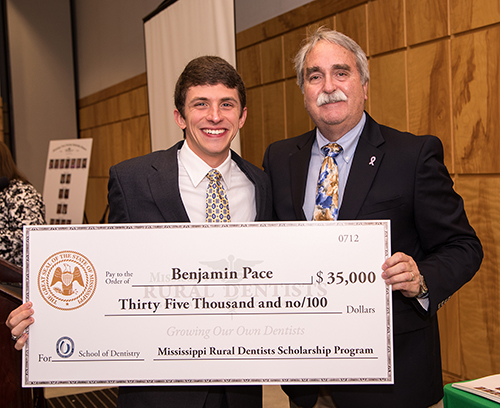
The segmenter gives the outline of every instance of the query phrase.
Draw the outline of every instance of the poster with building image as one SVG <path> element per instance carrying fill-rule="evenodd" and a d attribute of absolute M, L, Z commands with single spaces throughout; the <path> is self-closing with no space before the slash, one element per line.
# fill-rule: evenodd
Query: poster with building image
<path fill-rule="evenodd" d="M 54 225 L 80 224 L 84 222 L 84 211 L 89 169 L 92 144 L 92 138 L 84 139 L 56 140 L 50 141 L 46 166 L 43 196 L 46 208 L 46 218 L 47 224 Z"/>

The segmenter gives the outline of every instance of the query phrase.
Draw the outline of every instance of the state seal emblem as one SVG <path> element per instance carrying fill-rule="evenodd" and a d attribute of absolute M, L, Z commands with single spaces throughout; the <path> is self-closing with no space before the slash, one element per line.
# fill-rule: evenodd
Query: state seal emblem
<path fill-rule="evenodd" d="M 95 291 L 97 279 L 96 272 L 91 262 L 83 255 L 74 251 L 61 251 L 50 256 L 43 264 L 38 275 L 38 288 L 41 295 L 47 303 L 57 309 L 64 310 L 74 310 L 86 304 L 92 297 Z"/>

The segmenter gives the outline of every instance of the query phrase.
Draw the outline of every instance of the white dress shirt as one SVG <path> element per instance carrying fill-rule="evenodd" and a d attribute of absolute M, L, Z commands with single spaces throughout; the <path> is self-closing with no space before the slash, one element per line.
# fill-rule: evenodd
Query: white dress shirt
<path fill-rule="evenodd" d="M 179 180 L 179 187 L 182 200 L 191 222 L 201 223 L 205 223 L 206 192 L 208 181 L 206 175 L 212 168 L 194 153 L 185 142 L 178 152 Z M 226 191 L 229 204 L 229 209 L 231 217 L 231 222 L 250 222 L 255 221 L 256 214 L 255 191 L 254 185 L 241 170 L 235 162 L 231 160 L 231 156 L 229 153 L 227 159 L 216 169 L 221 173 L 222 177 L 221 181 Z"/>

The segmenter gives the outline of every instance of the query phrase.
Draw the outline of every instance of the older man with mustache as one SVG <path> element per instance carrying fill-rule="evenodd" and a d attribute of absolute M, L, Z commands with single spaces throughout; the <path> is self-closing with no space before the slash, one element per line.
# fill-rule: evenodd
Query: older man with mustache
<path fill-rule="evenodd" d="M 290 386 L 283 387 L 290 397 L 292 407 L 385 408 L 426 408 L 440 402 L 443 392 L 437 311 L 453 293 L 473 277 L 480 265 L 483 256 L 481 244 L 468 222 L 461 197 L 453 189 L 453 183 L 443 162 L 443 148 L 439 138 L 432 136 L 417 136 L 377 124 L 364 110 L 369 78 L 367 58 L 361 48 L 350 38 L 335 31 L 320 29 L 305 42 L 297 55 L 295 65 L 299 85 L 304 95 L 305 107 L 315 124 L 315 129 L 300 136 L 271 144 L 265 154 L 264 169 L 270 175 L 273 191 L 273 212 L 276 220 L 358 220 L 389 219 L 391 223 L 391 244 L 393 253 L 380 268 L 380 276 L 388 285 L 392 285 L 394 326 L 394 385 Z M 333 257 L 328 244 L 331 237 L 318 237 L 318 257 Z"/>

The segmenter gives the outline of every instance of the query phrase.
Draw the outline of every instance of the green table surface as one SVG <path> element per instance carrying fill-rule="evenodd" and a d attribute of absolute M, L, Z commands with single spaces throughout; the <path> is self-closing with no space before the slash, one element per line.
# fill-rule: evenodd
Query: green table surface
<path fill-rule="evenodd" d="M 444 408 L 499 408 L 500 404 L 486 398 L 481 397 L 474 394 L 457 389 L 453 388 L 451 384 L 447 384 L 444 388 Z"/>

